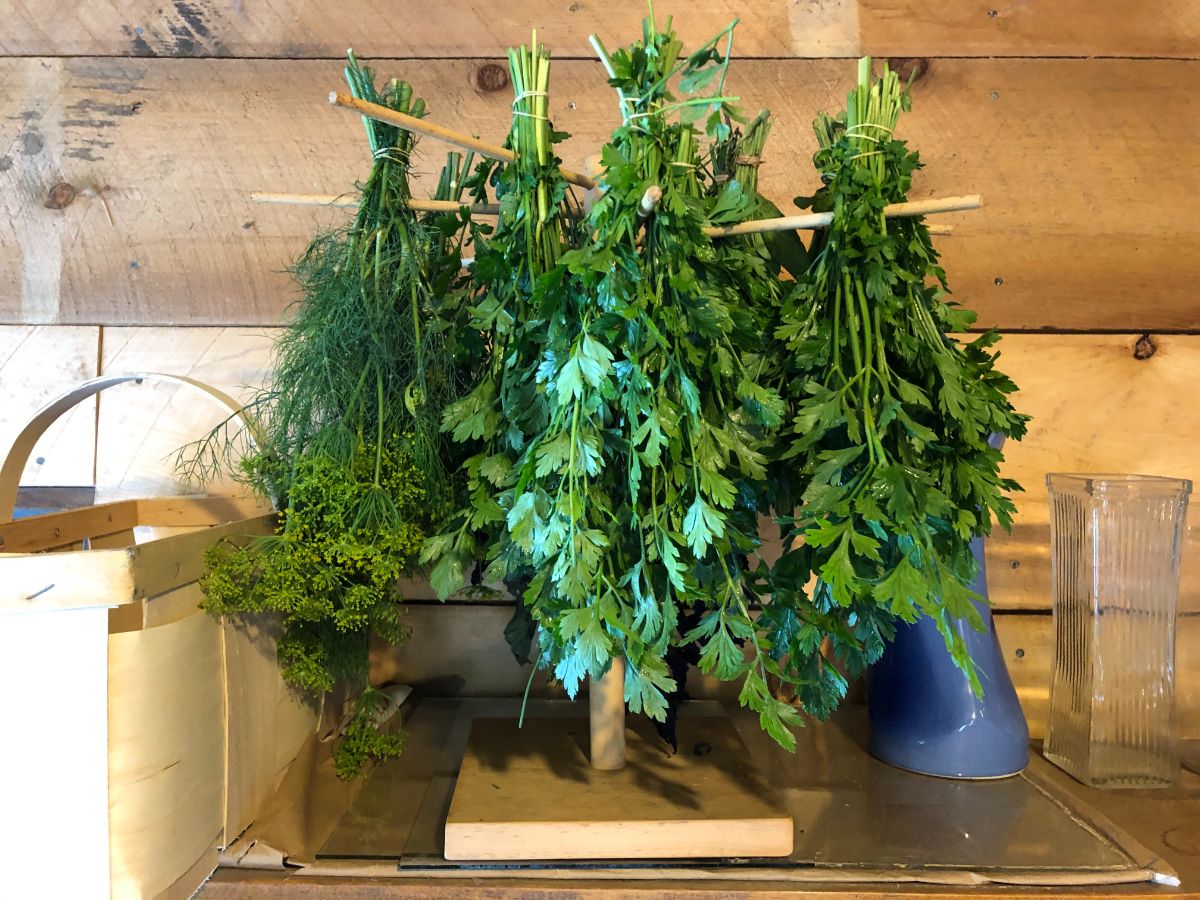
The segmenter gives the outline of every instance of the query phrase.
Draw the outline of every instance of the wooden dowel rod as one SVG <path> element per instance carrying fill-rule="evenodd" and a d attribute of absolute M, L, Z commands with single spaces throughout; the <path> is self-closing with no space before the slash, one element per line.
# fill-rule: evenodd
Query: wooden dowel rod
<path fill-rule="evenodd" d="M 340 92 L 331 92 L 328 99 L 332 105 L 356 111 L 361 115 L 399 127 L 405 130 L 431 136 L 490 158 L 510 162 L 514 160 L 514 153 L 510 150 L 452 130 L 427 120 L 410 116 L 380 105 L 371 103 Z M 560 166 L 560 173 L 568 182 L 587 189 L 595 188 L 594 179 Z"/>
<path fill-rule="evenodd" d="M 251 192 L 250 197 L 253 202 L 269 204 L 315 206 L 328 206 L 340 208 L 349 208 L 357 206 L 359 202 L 358 196 L 354 194 L 332 195 L 279 192 Z"/>
<path fill-rule="evenodd" d="M 705 232 L 710 237 L 721 237 L 780 231 L 823 228 L 833 222 L 833 212 L 826 212 L 748 221 L 729 226 L 706 227 Z M 961 196 L 895 204 L 884 207 L 885 217 L 917 216 L 976 209 L 982 206 L 982 195 L 974 194 Z"/>
<path fill-rule="evenodd" d="M 266 192 L 251 192 L 251 199 L 255 202 L 272 204 L 344 207 L 357 207 L 360 198 L 354 194 L 340 195 L 330 195 Z M 443 200 L 411 198 L 408 205 L 413 209 L 420 211 L 439 212 L 455 212 L 465 205 L 451 200 Z M 497 215 L 499 211 L 499 204 L 482 204 L 467 207 L 473 215 Z"/>
<path fill-rule="evenodd" d="M 704 230 L 710 236 L 719 237 L 784 230 L 813 229 L 827 226 L 832 220 L 832 213 L 822 213 L 797 216 L 748 221 L 732 226 L 713 227 Z M 251 200 L 257 203 L 351 208 L 358 205 L 359 198 L 353 194 L 331 195 L 278 192 L 251 192 Z M 979 208 L 983 203 L 977 194 L 964 197 L 893 205 L 885 208 L 885 215 L 892 217 L 933 214 Z M 455 212 L 463 206 L 457 201 L 413 198 L 408 203 L 414 210 L 434 212 Z M 639 218 L 645 218 L 652 214 L 661 198 L 661 190 L 652 185 L 643 196 L 639 209 Z M 468 207 L 472 215 L 499 215 L 499 204 L 478 204 Z M 930 225 L 930 234 L 945 236 L 952 234 L 952 225 Z M 970 202 L 970 205 L 945 205 Z"/>
<path fill-rule="evenodd" d="M 585 174 L 592 179 L 596 187 L 585 190 L 581 199 L 581 212 L 584 217 L 589 216 L 592 208 L 601 195 L 601 189 L 598 182 L 605 170 L 600 154 L 596 153 L 585 158 L 584 165 Z"/>
<path fill-rule="evenodd" d="M 611 771 L 622 768 L 625 763 L 625 726 L 624 671 L 625 662 L 623 657 L 613 657 L 608 672 L 600 679 L 591 679 L 589 685 L 590 752 L 592 767 L 598 770 Z"/>
<path fill-rule="evenodd" d="M 885 217 L 896 217 L 917 216 L 978 209 L 983 206 L 982 196 L 978 194 L 966 195 L 917 201 L 909 201 L 885 207 L 884 211 Z"/>
<path fill-rule="evenodd" d="M 653 214 L 663 195 L 662 189 L 656 185 L 651 185 L 644 193 L 639 205 L 638 215 L 639 219 L 645 219 Z"/>

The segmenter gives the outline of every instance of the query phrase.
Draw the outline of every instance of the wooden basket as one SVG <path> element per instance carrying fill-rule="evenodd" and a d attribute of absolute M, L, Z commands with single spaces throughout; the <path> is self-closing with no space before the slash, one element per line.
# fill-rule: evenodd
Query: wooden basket
<path fill-rule="evenodd" d="M 224 537 L 271 533 L 276 520 L 270 510 L 242 498 L 177 498 L 125 501 L 11 521 L 19 477 L 38 438 L 64 411 L 109 386 L 136 379 L 164 379 L 189 386 L 236 411 L 237 402 L 210 387 L 185 378 L 143 373 L 101 378 L 83 384 L 44 408 L 18 436 L 0 472 L 0 533 L 0 709 L 4 725 L 0 748 L 0 839 L 6 861 L 0 869 L 0 896 L 124 897 L 189 897 L 216 867 L 218 851 L 247 827 L 315 726 L 315 712 L 281 682 L 271 629 L 215 620 L 197 609 L 204 550 Z M 157 539 L 136 544 L 134 528 L 153 525 Z"/>

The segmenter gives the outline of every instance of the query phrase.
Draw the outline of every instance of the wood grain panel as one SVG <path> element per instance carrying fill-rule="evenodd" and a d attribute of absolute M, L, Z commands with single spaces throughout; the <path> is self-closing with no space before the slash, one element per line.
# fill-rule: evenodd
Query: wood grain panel
<path fill-rule="evenodd" d="M 175 453 L 186 444 L 200 438 L 228 417 L 230 411 L 193 391 L 173 385 L 148 381 L 114 387 L 100 398 L 97 459 L 97 501 L 174 495 L 184 490 L 175 475 Z M 106 328 L 102 372 L 113 373 L 146 371 L 189 376 L 219 389 L 239 400 L 248 400 L 267 378 L 273 334 L 269 329 L 181 328 Z M 219 495 L 243 493 L 241 487 L 227 479 L 207 485 L 208 492 Z"/>
<path fill-rule="evenodd" d="M 1020 481 L 1027 491 L 1017 496 L 1018 512 L 1011 536 L 998 530 L 988 545 L 989 592 L 996 607 L 1049 609 L 1052 595 L 1049 540 L 1049 517 L 1045 478 L 1047 472 L 1135 473 L 1189 478 L 1200 485 L 1200 434 L 1192 397 L 1200 380 L 1200 338 L 1191 336 L 1065 335 L 1051 337 L 1009 335 L 1002 341 L 1000 365 L 1022 388 L 1015 401 L 1019 409 L 1034 416 L 1027 438 L 1005 447 L 1005 474 Z M 1183 550 L 1180 608 L 1200 612 L 1200 520 L 1193 510 Z"/>
<path fill-rule="evenodd" d="M 0 388 L 4 399 L 0 406 L 0 454 L 7 454 L 14 440 L 42 406 L 97 374 L 99 329 L 94 327 L 72 327 L 54 328 L 24 325 L 20 326 L 0 326 Z M 92 399 L 80 404 L 51 426 L 35 447 L 20 479 L 21 485 L 89 485 L 93 483 L 95 453 L 96 401 Z"/>
<path fill-rule="evenodd" d="M 0 254 L 0 283 L 23 287 L 0 296 L 0 321 L 129 324 L 273 324 L 294 295 L 281 267 L 300 252 L 317 224 L 337 221 L 338 212 L 251 204 L 251 191 L 342 192 L 368 171 L 360 125 L 352 115 L 326 107 L 325 93 L 340 83 L 340 65 L 334 61 L 21 59 L 0 63 L 0 75 L 10 87 L 0 102 L 0 186 L 11 215 L 0 226 L 0 245 L 21 251 Z M 1194 90 L 1200 63 L 1172 61 L 933 60 L 914 88 L 916 105 L 902 127 L 927 163 L 913 191 L 914 199 L 979 190 L 987 202 L 983 211 L 941 217 L 956 233 L 940 242 L 957 296 L 981 312 L 981 323 L 1010 329 L 1193 330 L 1200 326 L 1200 255 L 1193 253 L 1200 231 L 1191 201 L 1200 189 L 1200 111 Z M 811 116 L 841 102 L 854 74 L 848 61 L 740 61 L 730 79 L 748 109 L 768 105 L 779 117 L 762 174 L 766 193 L 784 205 L 813 188 Z M 414 79 L 438 120 L 495 140 L 503 136 L 510 100 L 508 89 L 487 93 L 474 86 L 478 61 L 380 62 L 381 73 Z M 555 66 L 552 105 L 556 125 L 574 133 L 559 154 L 577 165 L 612 127 L 615 107 L 597 64 L 580 61 Z M 62 209 L 46 209 L 47 194 L 59 181 L 75 186 L 75 199 Z M 445 148 L 427 140 L 421 165 L 427 187 Z M 36 237 L 38 250 L 19 250 Z"/>
<path fill-rule="evenodd" d="M 0 50 L 9 55 L 337 57 L 350 45 L 365 55 L 432 57 L 499 56 L 506 46 L 526 41 L 533 27 L 558 56 L 590 56 L 586 36 L 597 29 L 611 46 L 628 41 L 639 33 L 644 3 L 603 4 L 595 0 L 525 0 L 496 5 L 476 0 L 424 5 L 416 15 L 412 4 L 367 0 L 330 4 L 314 0 L 90 0 L 82 5 L 72 0 L 15 0 L 0 26 Z M 676 12 L 680 34 L 692 48 L 741 16 L 735 47 L 740 55 L 773 57 L 854 56 L 864 53 L 910 56 L 1195 56 L 1200 38 L 1200 15 L 1189 0 L 1167 0 L 1140 14 L 1131 14 L 1126 4 L 1111 0 L 1028 3 L 1018 0 L 965 3 L 952 0 L 758 0 L 751 6 L 727 0 L 700 0 L 692 3 L 659 4 L 660 18 Z"/>

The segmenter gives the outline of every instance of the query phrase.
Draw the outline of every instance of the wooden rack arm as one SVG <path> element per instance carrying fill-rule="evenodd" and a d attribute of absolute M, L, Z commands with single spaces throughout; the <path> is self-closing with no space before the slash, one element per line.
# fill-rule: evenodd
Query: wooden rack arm
<path fill-rule="evenodd" d="M 747 221 L 728 226 L 717 226 L 706 228 L 705 233 L 712 238 L 781 231 L 822 228 L 832 223 L 834 213 L 826 212 Z M 976 209 L 983 205 L 981 194 L 968 195 L 895 204 L 885 207 L 884 214 L 890 218 L 896 217 L 917 216 Z"/>
<path fill-rule="evenodd" d="M 250 196 L 253 202 L 272 204 L 315 206 L 327 206 L 341 208 L 352 208 L 358 206 L 359 198 L 356 194 L 333 195 L 269 192 L 252 192 Z M 411 198 L 407 204 L 414 210 L 426 212 L 455 212 L 466 205 L 473 215 L 497 215 L 499 211 L 499 204 L 484 204 L 470 205 L 451 200 L 441 200 L 417 198 Z"/>
<path fill-rule="evenodd" d="M 472 150 L 486 157 L 511 163 L 515 157 L 511 150 L 444 127 L 430 121 L 410 116 L 380 105 L 371 103 L 340 92 L 331 92 L 328 99 L 332 105 L 352 110 L 366 117 L 393 125 L 408 131 L 431 136 L 460 147 Z M 569 182 L 589 190 L 595 187 L 595 181 L 587 176 L 560 166 L 561 175 Z"/>
<path fill-rule="evenodd" d="M 286 192 L 269 192 L 257 191 L 250 194 L 252 202 L 268 204 L 285 205 L 318 206 L 327 206 L 339 208 L 352 208 L 358 205 L 359 199 L 356 194 L 329 195 Z"/>
<path fill-rule="evenodd" d="M 638 215 L 639 219 L 645 219 L 652 215 L 657 207 L 662 198 L 663 194 L 662 189 L 656 185 L 651 185 L 644 193 L 639 205 Z"/>
<path fill-rule="evenodd" d="M 916 216 L 978 209 L 983 206 L 983 200 L 981 194 L 971 194 L 958 196 L 917 201 L 910 201 L 885 207 L 884 214 L 888 217 L 895 217 Z"/>
<path fill-rule="evenodd" d="M 750 221 L 731 226 L 712 227 L 705 230 L 710 237 L 721 237 L 784 230 L 813 229 L 827 226 L 832 220 L 832 214 L 822 213 Z M 261 191 L 250 193 L 252 202 L 271 204 L 352 208 L 358 205 L 359 199 L 355 194 L 332 195 Z M 896 204 L 885 209 L 885 215 L 891 217 L 925 215 L 978 208 L 982 202 L 977 194 L 964 197 Z M 464 205 L 455 201 L 413 198 L 409 202 L 411 208 L 424 212 L 455 212 Z M 652 214 L 661 198 L 661 190 L 654 186 L 646 191 L 639 206 L 639 218 L 643 219 Z M 493 216 L 499 214 L 499 203 L 469 205 L 469 212 L 474 216 Z M 931 235 L 946 236 L 953 234 L 952 225 L 929 225 Z"/>
<path fill-rule="evenodd" d="M 829 213 L 752 221 L 722 228 L 707 229 L 710 236 L 726 236 L 767 231 L 806 228 L 815 229 L 829 224 Z M 355 194 L 334 195 L 259 191 L 250 194 L 252 202 L 268 204 L 354 208 L 360 202 Z M 413 198 L 409 202 L 412 209 L 424 212 L 455 212 L 464 205 L 455 201 Z M 950 210 L 917 210 L 913 208 L 945 202 L 933 200 L 909 204 L 897 204 L 886 213 L 890 216 L 909 215 L 923 215 Z M 646 218 L 653 212 L 661 198 L 661 190 L 653 186 L 643 196 L 639 209 L 639 218 Z M 468 206 L 472 216 L 493 216 L 499 214 L 499 204 L 488 203 Z M 949 236 L 954 232 L 951 225 L 929 225 L 930 235 Z M 963 209 L 978 208 L 972 205 Z"/>

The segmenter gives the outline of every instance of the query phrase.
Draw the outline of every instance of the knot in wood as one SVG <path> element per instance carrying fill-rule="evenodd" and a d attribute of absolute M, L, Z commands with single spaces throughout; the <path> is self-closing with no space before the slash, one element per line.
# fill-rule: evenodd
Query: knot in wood
<path fill-rule="evenodd" d="M 509 75 L 505 68 L 495 63 L 487 63 L 480 66 L 475 73 L 475 83 L 478 90 L 489 93 L 504 89 L 509 85 Z"/>
<path fill-rule="evenodd" d="M 929 68 L 928 59 L 920 57 L 910 57 L 906 58 L 892 58 L 888 60 L 888 65 L 898 76 L 901 82 L 905 84 L 918 82 L 924 77 Z"/>
<path fill-rule="evenodd" d="M 1136 360 L 1145 360 L 1149 359 L 1155 355 L 1158 347 L 1149 333 L 1144 333 L 1137 341 L 1134 346 L 1133 355 Z"/>
<path fill-rule="evenodd" d="M 48 209 L 60 210 L 68 206 L 75 200 L 77 193 L 73 185 L 66 182 L 59 182 L 49 189 L 44 205 Z"/>

